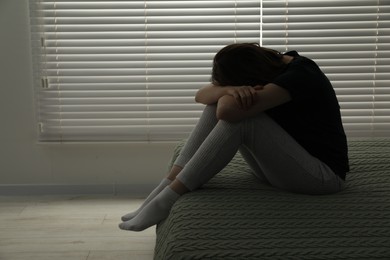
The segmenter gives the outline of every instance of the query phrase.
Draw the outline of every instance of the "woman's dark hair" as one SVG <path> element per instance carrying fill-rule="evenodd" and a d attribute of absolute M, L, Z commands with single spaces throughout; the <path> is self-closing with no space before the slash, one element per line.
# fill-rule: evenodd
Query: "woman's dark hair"
<path fill-rule="evenodd" d="M 211 81 L 213 85 L 224 86 L 230 85 L 233 86 L 249 86 L 264 85 L 270 82 L 285 69 L 286 65 L 282 59 L 282 55 L 278 51 L 262 47 L 255 43 L 240 43 L 229 45 L 221 49 L 214 57 Z"/>

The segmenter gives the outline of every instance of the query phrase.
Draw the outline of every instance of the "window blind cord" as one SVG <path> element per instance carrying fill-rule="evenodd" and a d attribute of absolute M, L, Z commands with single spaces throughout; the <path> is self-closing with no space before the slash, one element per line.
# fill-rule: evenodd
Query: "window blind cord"
<path fill-rule="evenodd" d="M 44 89 L 49 87 L 47 70 L 48 70 L 47 54 L 46 33 L 44 27 L 44 22 L 42 17 L 40 23 L 40 27 L 41 35 L 41 44 L 40 53 L 43 59 L 43 69 L 42 69 L 40 74 L 41 78 L 41 85 L 40 87 Z M 45 125 L 42 120 L 41 115 L 44 111 L 41 111 L 41 107 L 38 103 L 38 105 L 36 105 L 38 110 L 38 116 L 39 124 L 38 122 L 39 132 L 40 134 L 44 133 L 45 129 Z M 39 11 L 36 10 L 36 12 L 40 12 L 40 15 L 43 16 L 42 13 L 42 0 L 41 0 L 36 3 L 39 7 L 38 9 Z M 37 96 L 39 97 L 41 94 L 41 92 L 38 92 Z"/>
<path fill-rule="evenodd" d="M 285 0 L 285 52 L 289 51 L 288 50 L 289 40 L 288 42 L 289 32 L 288 34 L 289 27 L 288 22 L 289 24 L 289 4 L 288 0 Z"/>
<path fill-rule="evenodd" d="M 377 67 L 378 51 L 379 31 L 379 18 L 380 8 L 379 4 L 380 0 L 377 0 L 377 4 L 376 21 L 376 31 L 375 44 L 374 63 L 373 83 L 373 88 L 372 105 L 371 124 L 371 135 L 374 136 L 375 127 L 376 108 L 375 103 L 376 105 L 376 93 Z"/>
<path fill-rule="evenodd" d="M 147 1 L 145 0 L 144 3 L 144 28 L 145 28 L 144 32 L 145 36 L 144 35 L 145 49 L 145 54 L 144 52 L 145 58 L 145 84 L 146 112 L 146 119 L 147 123 L 145 124 L 147 125 L 146 132 L 147 130 L 146 136 L 147 142 L 151 142 L 151 133 L 150 128 L 151 130 L 150 113 L 150 100 L 149 83 L 149 79 L 148 75 L 149 71 L 148 42 L 148 14 L 147 12 L 148 8 Z"/>
<path fill-rule="evenodd" d="M 237 0 L 235 0 L 234 5 L 234 43 L 237 43 Z"/>
<path fill-rule="evenodd" d="M 259 38 L 259 42 L 260 46 L 263 46 L 263 1 L 259 1 L 260 6 L 259 21 L 259 29 L 260 33 Z"/>
<path fill-rule="evenodd" d="M 60 73 L 59 63 L 58 36 L 58 26 L 57 7 L 57 3 L 55 0 L 53 4 L 54 12 L 54 26 L 55 42 L 55 46 L 56 74 L 57 94 L 58 101 L 59 115 L 59 130 L 60 128 L 59 137 L 59 141 L 62 143 L 64 140 L 63 127 L 64 129 L 63 122 L 63 113 L 62 96 L 62 92 L 60 86 L 60 79 L 59 81 Z"/>

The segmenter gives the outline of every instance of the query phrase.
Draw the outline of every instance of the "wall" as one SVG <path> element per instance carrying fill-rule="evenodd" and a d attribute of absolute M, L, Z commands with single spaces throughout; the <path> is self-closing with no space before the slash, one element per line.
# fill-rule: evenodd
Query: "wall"
<path fill-rule="evenodd" d="M 135 196 L 143 195 L 157 183 L 166 172 L 166 167 L 176 143 L 143 143 L 103 144 L 69 144 L 45 145 L 37 143 L 34 116 L 34 110 L 31 59 L 31 53 L 29 39 L 29 25 L 28 0 L 0 0 L 0 116 L 1 120 L 0 135 L 0 195 L 9 194 L 95 193 L 130 193 Z"/>

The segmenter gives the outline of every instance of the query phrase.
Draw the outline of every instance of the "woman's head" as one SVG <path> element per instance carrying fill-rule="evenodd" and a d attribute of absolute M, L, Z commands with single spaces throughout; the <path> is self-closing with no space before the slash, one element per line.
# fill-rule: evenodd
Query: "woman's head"
<path fill-rule="evenodd" d="M 229 45 L 220 50 L 214 57 L 212 74 L 212 78 L 211 80 L 214 85 L 225 86 L 229 85 L 234 86 L 248 86 L 263 85 L 268 83 L 283 71 L 286 65 L 282 59 L 282 54 L 274 50 L 262 47 L 255 43 L 242 43 Z"/>

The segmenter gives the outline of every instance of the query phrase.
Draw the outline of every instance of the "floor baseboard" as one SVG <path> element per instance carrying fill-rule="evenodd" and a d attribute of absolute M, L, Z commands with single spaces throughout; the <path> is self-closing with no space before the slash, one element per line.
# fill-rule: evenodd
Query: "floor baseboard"
<path fill-rule="evenodd" d="M 149 193 L 153 188 L 153 184 L 83 184 L 4 184 L 0 186 L 0 196 L 6 196 L 47 195 L 73 195 L 96 194 L 119 195 L 131 195 L 135 197 L 143 197 Z"/>

